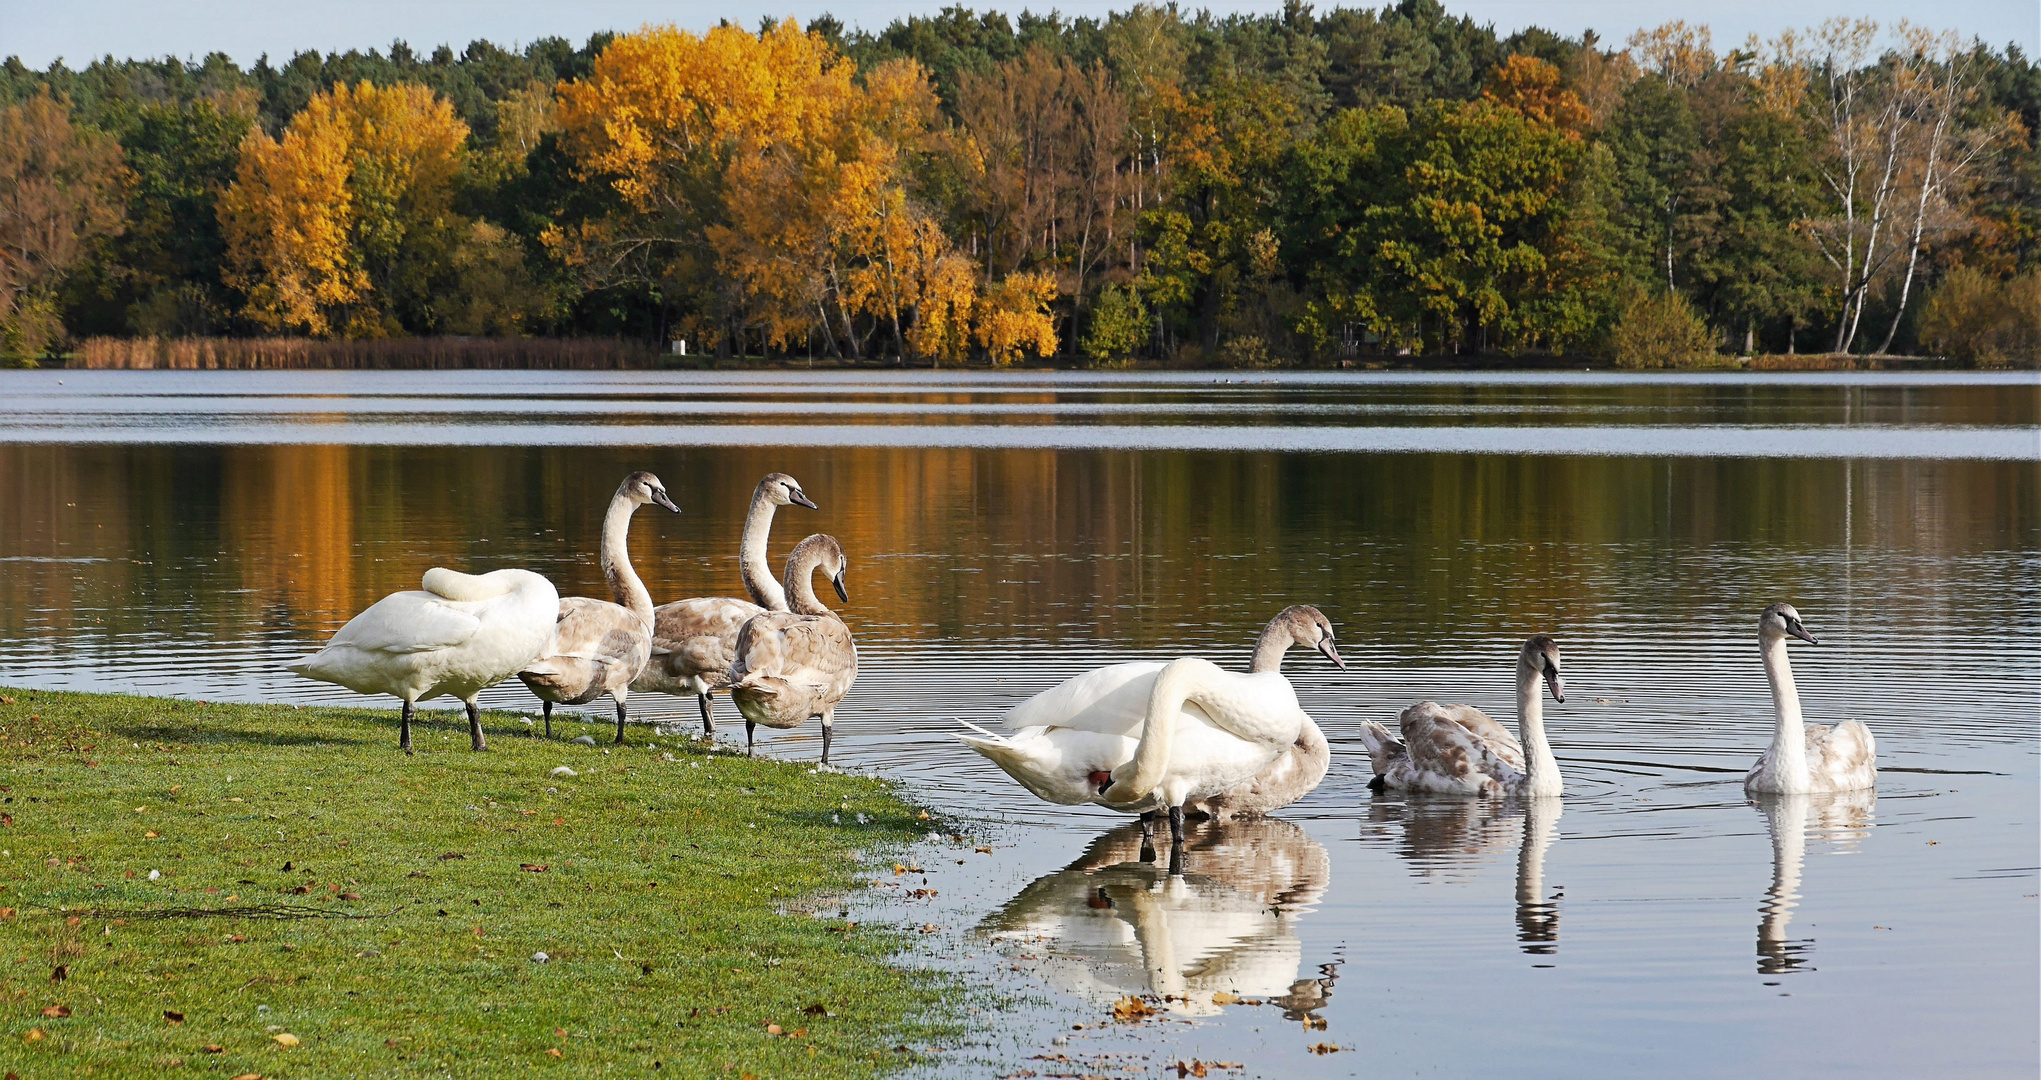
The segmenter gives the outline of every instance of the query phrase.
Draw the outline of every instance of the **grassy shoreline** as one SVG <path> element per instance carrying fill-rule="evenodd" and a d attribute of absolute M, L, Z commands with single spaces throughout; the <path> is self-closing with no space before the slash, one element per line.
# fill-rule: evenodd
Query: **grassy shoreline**
<path fill-rule="evenodd" d="M 765 1077 L 882 1075 L 908 1060 L 895 1046 L 939 1037 L 924 1019 L 949 989 L 940 976 L 897 967 L 898 933 L 784 912 L 858 887 L 870 857 L 927 831 L 920 813 L 881 782 L 733 755 L 637 728 L 631 746 L 610 751 L 533 738 L 517 717 L 485 713 L 492 751 L 470 753 L 464 729 L 429 720 L 419 729 L 415 756 L 398 753 L 392 712 L 236 705 L 110 695 L 0 689 L 0 737 L 8 774 L 0 801 L 0 978 L 13 1066 L 25 1076 L 132 1075 L 174 1066 L 218 1076 L 716 1074 Z"/>

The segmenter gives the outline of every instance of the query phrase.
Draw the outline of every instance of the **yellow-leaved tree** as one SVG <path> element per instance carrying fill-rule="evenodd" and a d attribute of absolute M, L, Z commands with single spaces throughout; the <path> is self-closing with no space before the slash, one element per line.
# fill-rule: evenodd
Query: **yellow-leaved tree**
<path fill-rule="evenodd" d="M 453 213 L 454 184 L 461 173 L 468 130 L 445 101 L 421 85 L 375 86 L 365 81 L 315 95 L 277 140 L 254 130 L 243 145 L 235 182 L 219 201 L 219 213 L 228 244 L 226 281 L 246 295 L 246 317 L 267 329 L 329 337 L 381 337 L 433 326 L 433 296 L 451 271 L 454 253 L 474 223 Z"/>

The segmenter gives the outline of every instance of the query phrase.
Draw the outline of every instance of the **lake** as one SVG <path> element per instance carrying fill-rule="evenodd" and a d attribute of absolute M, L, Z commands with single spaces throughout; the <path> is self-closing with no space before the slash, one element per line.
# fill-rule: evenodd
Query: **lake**
<path fill-rule="evenodd" d="M 837 763 L 899 778 L 972 840 L 931 839 L 855 916 L 932 927 L 919 958 L 999 988 L 977 1037 L 939 1052 L 931 1075 L 1150 1076 L 1175 1060 L 1241 1063 L 1211 1075 L 2033 1076 L 2041 1064 L 2041 782 L 2041 385 L 2031 373 L 1726 375 L 1254 373 L 976 373 L 368 373 L 0 372 L 15 418 L 0 434 L 0 684 L 303 703 L 362 700 L 280 670 L 363 607 L 436 565 L 540 570 L 568 593 L 603 595 L 596 555 L 602 506 L 628 470 L 658 472 L 684 512 L 641 511 L 631 554 L 657 600 L 739 593 L 734 544 L 752 485 L 769 470 L 794 474 L 821 508 L 779 512 L 772 559 L 810 531 L 841 539 L 863 671 L 838 715 Z M 1107 810 L 1045 806 L 950 737 L 1072 674 L 1115 660 L 1198 655 L 1242 667 L 1261 624 L 1288 603 L 1315 603 L 1334 621 L 1347 671 L 1299 649 L 1284 668 L 1333 744 L 1333 770 L 1315 793 L 1267 821 L 1195 827 L 1183 878 L 1137 859 L 1138 832 Z M 1511 724 L 1514 652 L 1537 631 L 1564 649 L 1568 699 L 1545 710 L 1568 790 L 1562 807 L 1373 793 L 1357 728 L 1426 698 L 1473 703 Z M 1751 802 L 1740 787 L 1773 724 L 1753 623 L 1777 600 L 1793 602 L 1823 643 L 1792 652 L 1809 721 L 1864 720 L 1879 740 L 1876 798 Z M 699 726 L 692 700 L 636 695 L 634 741 Z M 761 734 L 764 753 L 812 761 L 821 741 L 815 728 Z M 1113 1025 L 1111 1003 L 1131 993 L 1167 995 L 1157 1018 Z M 420 741 L 465 747 L 465 733 L 434 711 Z M 536 707 L 514 682 L 483 695 L 492 707 Z"/>

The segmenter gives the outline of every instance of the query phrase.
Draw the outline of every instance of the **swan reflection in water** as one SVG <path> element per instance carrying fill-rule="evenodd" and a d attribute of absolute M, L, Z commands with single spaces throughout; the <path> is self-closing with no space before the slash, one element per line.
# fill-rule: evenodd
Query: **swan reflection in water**
<path fill-rule="evenodd" d="M 1800 881 L 1809 824 L 1831 841 L 1838 853 L 1852 852 L 1869 833 L 1876 800 L 1875 788 L 1828 794 L 1757 795 L 1752 798 L 1766 820 L 1772 844 L 1772 881 L 1760 910 L 1756 947 L 1759 973 L 1771 975 L 1814 969 L 1808 963 L 1814 939 L 1789 939 L 1788 926 L 1800 896 Z"/>
<path fill-rule="evenodd" d="M 1160 995 L 1167 1010 L 1182 1017 L 1217 1014 L 1216 994 L 1263 998 L 1291 1019 L 1315 1022 L 1312 1013 L 1329 1001 L 1337 964 L 1323 965 L 1320 978 L 1298 978 L 1304 953 L 1294 925 L 1321 901 L 1330 878 L 1330 855 L 1296 824 L 1265 818 L 1205 823 L 1187 838 L 1196 873 L 1175 874 L 1142 853 L 1141 825 L 1133 822 L 1100 836 L 1070 866 L 1036 880 L 977 928 L 1038 964 L 1036 974 L 1056 988 L 1101 1005 L 1134 993 Z"/>
<path fill-rule="evenodd" d="M 1513 846 L 1517 849 L 1516 910 L 1517 937 L 1524 952 L 1536 955 L 1556 954 L 1563 887 L 1546 892 L 1543 882 L 1544 858 L 1557 837 L 1563 802 L 1554 798 L 1504 800 L 1417 796 L 1404 799 L 1378 798 L 1369 805 L 1368 829 L 1389 843 L 1418 877 L 1473 880 L 1475 868 L 1491 862 Z"/>

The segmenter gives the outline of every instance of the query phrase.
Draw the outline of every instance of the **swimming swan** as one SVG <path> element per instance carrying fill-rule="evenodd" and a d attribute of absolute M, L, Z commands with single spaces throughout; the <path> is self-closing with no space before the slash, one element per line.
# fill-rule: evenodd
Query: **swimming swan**
<path fill-rule="evenodd" d="M 554 585 L 536 573 L 511 568 L 474 576 L 438 567 L 425 572 L 421 590 L 392 593 L 349 621 L 319 651 L 285 666 L 303 677 L 339 684 L 361 694 L 389 693 L 403 700 L 399 748 L 410 751 L 414 703 L 447 693 L 465 702 L 473 750 L 486 750 L 476 698 L 480 691 L 515 674 L 536 658 L 552 639 L 559 601 Z"/>
<path fill-rule="evenodd" d="M 1805 726 L 1787 654 L 1787 637 L 1794 637 L 1818 645 L 1790 604 L 1773 604 L 1760 615 L 1759 630 L 1761 653 L 1774 699 L 1776 722 L 1774 741 L 1746 775 L 1745 790 L 1752 793 L 1785 794 L 1810 794 L 1873 788 L 1876 784 L 1875 742 L 1868 728 L 1860 721 L 1846 721 L 1833 726 Z"/>
<path fill-rule="evenodd" d="M 601 565 L 615 603 L 577 596 L 560 599 L 554 638 L 542 655 L 517 673 L 526 686 L 542 700 L 546 735 L 551 736 L 550 720 L 555 704 L 584 704 L 608 692 L 614 700 L 617 726 L 615 742 L 622 744 L 629 686 L 643 669 L 650 655 L 653 610 L 649 594 L 628 560 L 627 535 L 631 517 L 639 506 L 652 502 L 678 513 L 662 482 L 650 472 L 640 471 L 628 475 L 614 494 L 605 515 L 601 543 Z"/>
<path fill-rule="evenodd" d="M 752 748 L 757 724 L 783 730 L 797 727 L 813 716 L 820 719 L 823 734 L 822 763 L 827 764 L 832 737 L 835 708 L 855 682 L 859 665 L 855 646 L 845 622 L 816 598 L 811 578 L 818 568 L 828 574 L 840 600 L 848 601 L 844 580 L 848 563 L 836 538 L 818 533 L 803 539 L 789 556 L 785 588 L 791 599 L 792 611 L 759 613 L 742 625 L 727 678 L 732 700 L 746 721 L 747 751 Z"/>
<path fill-rule="evenodd" d="M 1330 765 L 1330 745 L 1317 724 L 1307 714 L 1296 742 L 1254 778 L 1220 795 L 1194 801 L 1185 808 L 1188 813 L 1203 813 L 1221 822 L 1239 816 L 1265 815 L 1290 804 L 1314 790 L 1323 779 Z M 1333 626 L 1317 608 L 1309 605 L 1294 605 L 1277 614 L 1263 629 L 1248 669 L 1249 673 L 1280 672 L 1284 654 L 1291 645 L 1311 646 L 1342 670 L 1346 667 L 1335 646 Z"/>
<path fill-rule="evenodd" d="M 1125 813 L 1167 812 L 1172 826 L 1172 871 L 1181 868 L 1184 806 L 1189 800 L 1216 797 L 1255 777 L 1297 741 L 1306 718 L 1287 679 L 1277 672 L 1234 673 L 1199 658 L 1183 658 L 1166 664 L 1130 663 L 1109 666 L 1072 678 L 1016 707 L 1003 718 L 1008 734 L 996 734 L 970 724 L 980 736 L 958 735 L 959 740 L 989 759 L 1041 799 L 1061 805 L 1092 803 Z"/>
<path fill-rule="evenodd" d="M 792 504 L 817 509 L 794 478 L 778 472 L 765 476 L 755 488 L 740 542 L 740 573 L 751 601 L 728 597 L 693 598 L 662 605 L 655 609 L 652 657 L 629 689 L 697 697 L 706 732 L 714 732 L 710 691 L 727 688 L 729 667 L 735 658 L 739 630 L 751 618 L 765 611 L 788 611 L 786 595 L 767 562 L 767 539 L 776 508 Z"/>
<path fill-rule="evenodd" d="M 1496 721 L 1472 706 L 1423 702 L 1401 713 L 1401 742 L 1373 720 L 1363 724 L 1361 735 L 1376 772 L 1371 788 L 1389 787 L 1452 794 L 1558 797 L 1563 794 L 1563 781 L 1544 730 L 1538 683 L 1542 676 L 1556 701 L 1564 703 L 1559 648 L 1550 636 L 1539 634 L 1528 639 L 1520 651 L 1516 674 L 1518 712 L 1523 744 Z"/>

